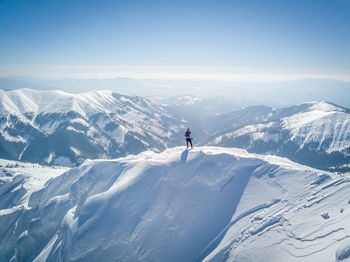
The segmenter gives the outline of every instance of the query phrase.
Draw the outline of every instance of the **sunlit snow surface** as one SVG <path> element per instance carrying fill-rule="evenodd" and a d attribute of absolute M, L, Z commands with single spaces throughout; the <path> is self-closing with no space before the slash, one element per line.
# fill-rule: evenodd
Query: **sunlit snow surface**
<path fill-rule="evenodd" d="M 49 179 L 54 178 L 60 175 L 69 169 L 64 167 L 48 166 L 42 166 L 37 164 L 6 160 L 0 159 L 0 187 L 2 199 L 3 200 L 5 196 L 4 192 L 5 193 L 11 192 L 12 193 L 19 193 L 19 191 L 24 191 L 21 197 L 17 195 L 16 199 L 8 199 L 11 200 L 16 200 L 16 203 L 8 204 L 17 208 L 27 207 L 29 197 L 33 192 L 43 188 L 44 185 Z M 1 201 L 1 205 L 1 212 L 6 212 L 3 207 L 5 202 Z"/>
<path fill-rule="evenodd" d="M 159 153 L 148 152 L 120 159 L 87 161 L 78 168 L 74 168 L 48 182 L 42 189 L 31 194 L 28 208 L 15 216 L 9 212 L 0 216 L 1 229 L 7 233 L 1 233 L 0 258 L 5 261 L 193 261 L 347 261 L 350 253 L 350 184 L 348 178 L 312 169 L 275 156 L 249 154 L 242 150 L 213 147 L 204 147 L 189 151 L 179 147 Z"/>
<path fill-rule="evenodd" d="M 27 163 L 15 161 L 4 160 L 0 159 L 0 261 L 9 261 L 13 255 L 19 235 L 24 236 L 31 233 L 29 225 L 33 217 L 32 215 L 33 209 L 28 206 L 29 199 L 32 193 L 43 188 L 45 183 L 49 180 L 58 176 L 68 170 L 67 168 L 50 166 L 52 167 L 41 166 L 37 164 Z M 18 256 L 15 261 L 23 261 Z"/>

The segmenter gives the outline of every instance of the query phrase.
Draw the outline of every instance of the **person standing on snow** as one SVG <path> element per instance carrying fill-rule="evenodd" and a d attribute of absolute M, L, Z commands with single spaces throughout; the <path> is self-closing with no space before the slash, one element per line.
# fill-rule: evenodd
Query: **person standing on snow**
<path fill-rule="evenodd" d="M 186 137 L 186 140 L 187 148 L 189 147 L 189 143 L 190 143 L 192 150 L 193 148 L 191 134 L 191 132 L 189 128 L 188 128 L 184 136 Z"/>

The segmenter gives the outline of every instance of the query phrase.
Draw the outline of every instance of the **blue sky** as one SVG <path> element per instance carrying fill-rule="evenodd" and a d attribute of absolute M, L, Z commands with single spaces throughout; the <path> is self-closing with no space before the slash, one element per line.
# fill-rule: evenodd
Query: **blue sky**
<path fill-rule="evenodd" d="M 342 72 L 348 74 L 350 67 L 350 0 L 282 0 L 278 1 L 264 0 L 168 1 L 143 1 L 39 0 L 0 0 L 0 67 L 3 71 L 2 75 L 19 75 L 37 68 L 39 72 L 46 68 L 50 68 L 52 75 L 60 68 L 60 77 L 65 75 L 63 68 L 74 68 L 84 77 L 84 67 L 103 68 L 109 67 L 112 77 L 114 72 L 134 72 L 146 68 L 143 73 L 156 72 L 160 68 L 168 68 L 167 72 L 176 71 L 183 72 L 190 68 L 196 73 L 201 67 L 206 69 L 213 68 L 217 71 L 221 68 L 228 69 L 243 68 L 248 72 L 252 69 L 290 70 L 327 72 L 327 74 Z"/>

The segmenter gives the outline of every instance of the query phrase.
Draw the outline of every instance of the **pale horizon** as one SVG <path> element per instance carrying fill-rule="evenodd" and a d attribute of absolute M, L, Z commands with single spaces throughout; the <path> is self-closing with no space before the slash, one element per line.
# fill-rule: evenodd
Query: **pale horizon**
<path fill-rule="evenodd" d="M 0 77 L 4 78 L 9 77 L 21 77 L 43 79 L 53 80 L 64 79 L 100 79 L 127 78 L 139 80 L 177 80 L 200 81 L 223 81 L 246 82 L 280 82 L 306 79 L 325 80 L 334 80 L 350 82 L 350 69 L 332 69 L 316 68 L 312 69 L 304 68 L 279 68 L 257 67 L 247 68 L 249 67 L 205 67 L 185 66 L 181 67 L 177 66 L 125 66 L 103 65 L 22 65 L 20 66 L 0 66 Z"/>

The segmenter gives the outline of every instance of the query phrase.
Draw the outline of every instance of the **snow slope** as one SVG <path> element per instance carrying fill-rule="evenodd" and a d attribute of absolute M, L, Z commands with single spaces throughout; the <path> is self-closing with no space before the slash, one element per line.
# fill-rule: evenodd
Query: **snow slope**
<path fill-rule="evenodd" d="M 58 166 L 41 166 L 41 165 L 23 162 L 0 159 L 0 182 L 1 194 L 8 194 L 8 191 L 17 196 L 13 197 L 5 196 L 9 200 L 15 200 L 15 202 L 5 202 L 3 196 L 1 199 L 1 208 L 2 212 L 6 212 L 4 210 L 6 206 L 9 207 L 21 208 L 23 207 L 28 208 L 28 201 L 31 194 L 36 191 L 41 189 L 44 185 L 49 179 L 54 178 L 60 175 L 69 169 L 64 167 Z"/>
<path fill-rule="evenodd" d="M 184 129 L 175 118 L 171 117 L 165 110 L 140 97 L 123 95 L 109 91 L 100 91 L 77 94 L 72 94 L 59 91 L 41 91 L 26 89 L 21 89 L 7 92 L 0 90 L 0 157 L 8 159 L 61 165 L 72 166 L 79 164 L 86 159 L 119 157 L 132 153 L 137 153 L 147 150 L 159 151 L 176 142 L 178 131 Z"/>
<path fill-rule="evenodd" d="M 16 242 L 12 242 L 6 253 L 0 248 L 0 261 L 202 261 L 335 261 L 343 261 L 349 257 L 350 218 L 350 183 L 346 177 L 340 177 L 293 163 L 289 160 L 273 156 L 249 154 L 245 150 L 211 147 L 205 147 L 187 151 L 179 147 L 166 150 L 160 154 L 149 151 L 133 156 L 111 160 L 99 160 L 89 161 L 49 181 L 42 189 L 31 194 L 27 209 L 20 214 L 8 212 L 0 216 L 1 228 L 6 228 Z M 3 244 L 4 235 L 0 234 Z"/>
<path fill-rule="evenodd" d="M 29 223 L 29 220 L 18 219 L 24 216 L 31 212 L 32 212 L 28 205 L 29 199 L 32 193 L 43 188 L 45 184 L 48 180 L 56 177 L 67 171 L 67 168 L 53 166 L 49 167 L 42 166 L 35 164 L 0 159 L 0 255 L 0 261 L 9 261 L 11 255 L 18 237 L 15 230 L 23 231 L 27 228 L 28 224 L 21 225 L 20 221 Z"/>
<path fill-rule="evenodd" d="M 230 121 L 226 121 L 226 131 L 217 134 L 212 136 L 208 144 L 220 146 L 240 147 L 256 153 L 270 153 L 289 158 L 297 162 L 318 168 L 337 171 L 350 171 L 348 164 L 350 160 L 350 111 L 342 107 L 330 103 L 322 102 L 313 102 L 287 108 L 275 109 L 265 107 L 257 112 L 253 109 L 240 112 L 244 115 L 243 126 L 239 118 L 239 111 L 231 115 L 231 122 L 229 116 L 224 116 L 224 118 Z M 232 124 L 231 128 L 227 127 Z"/>

